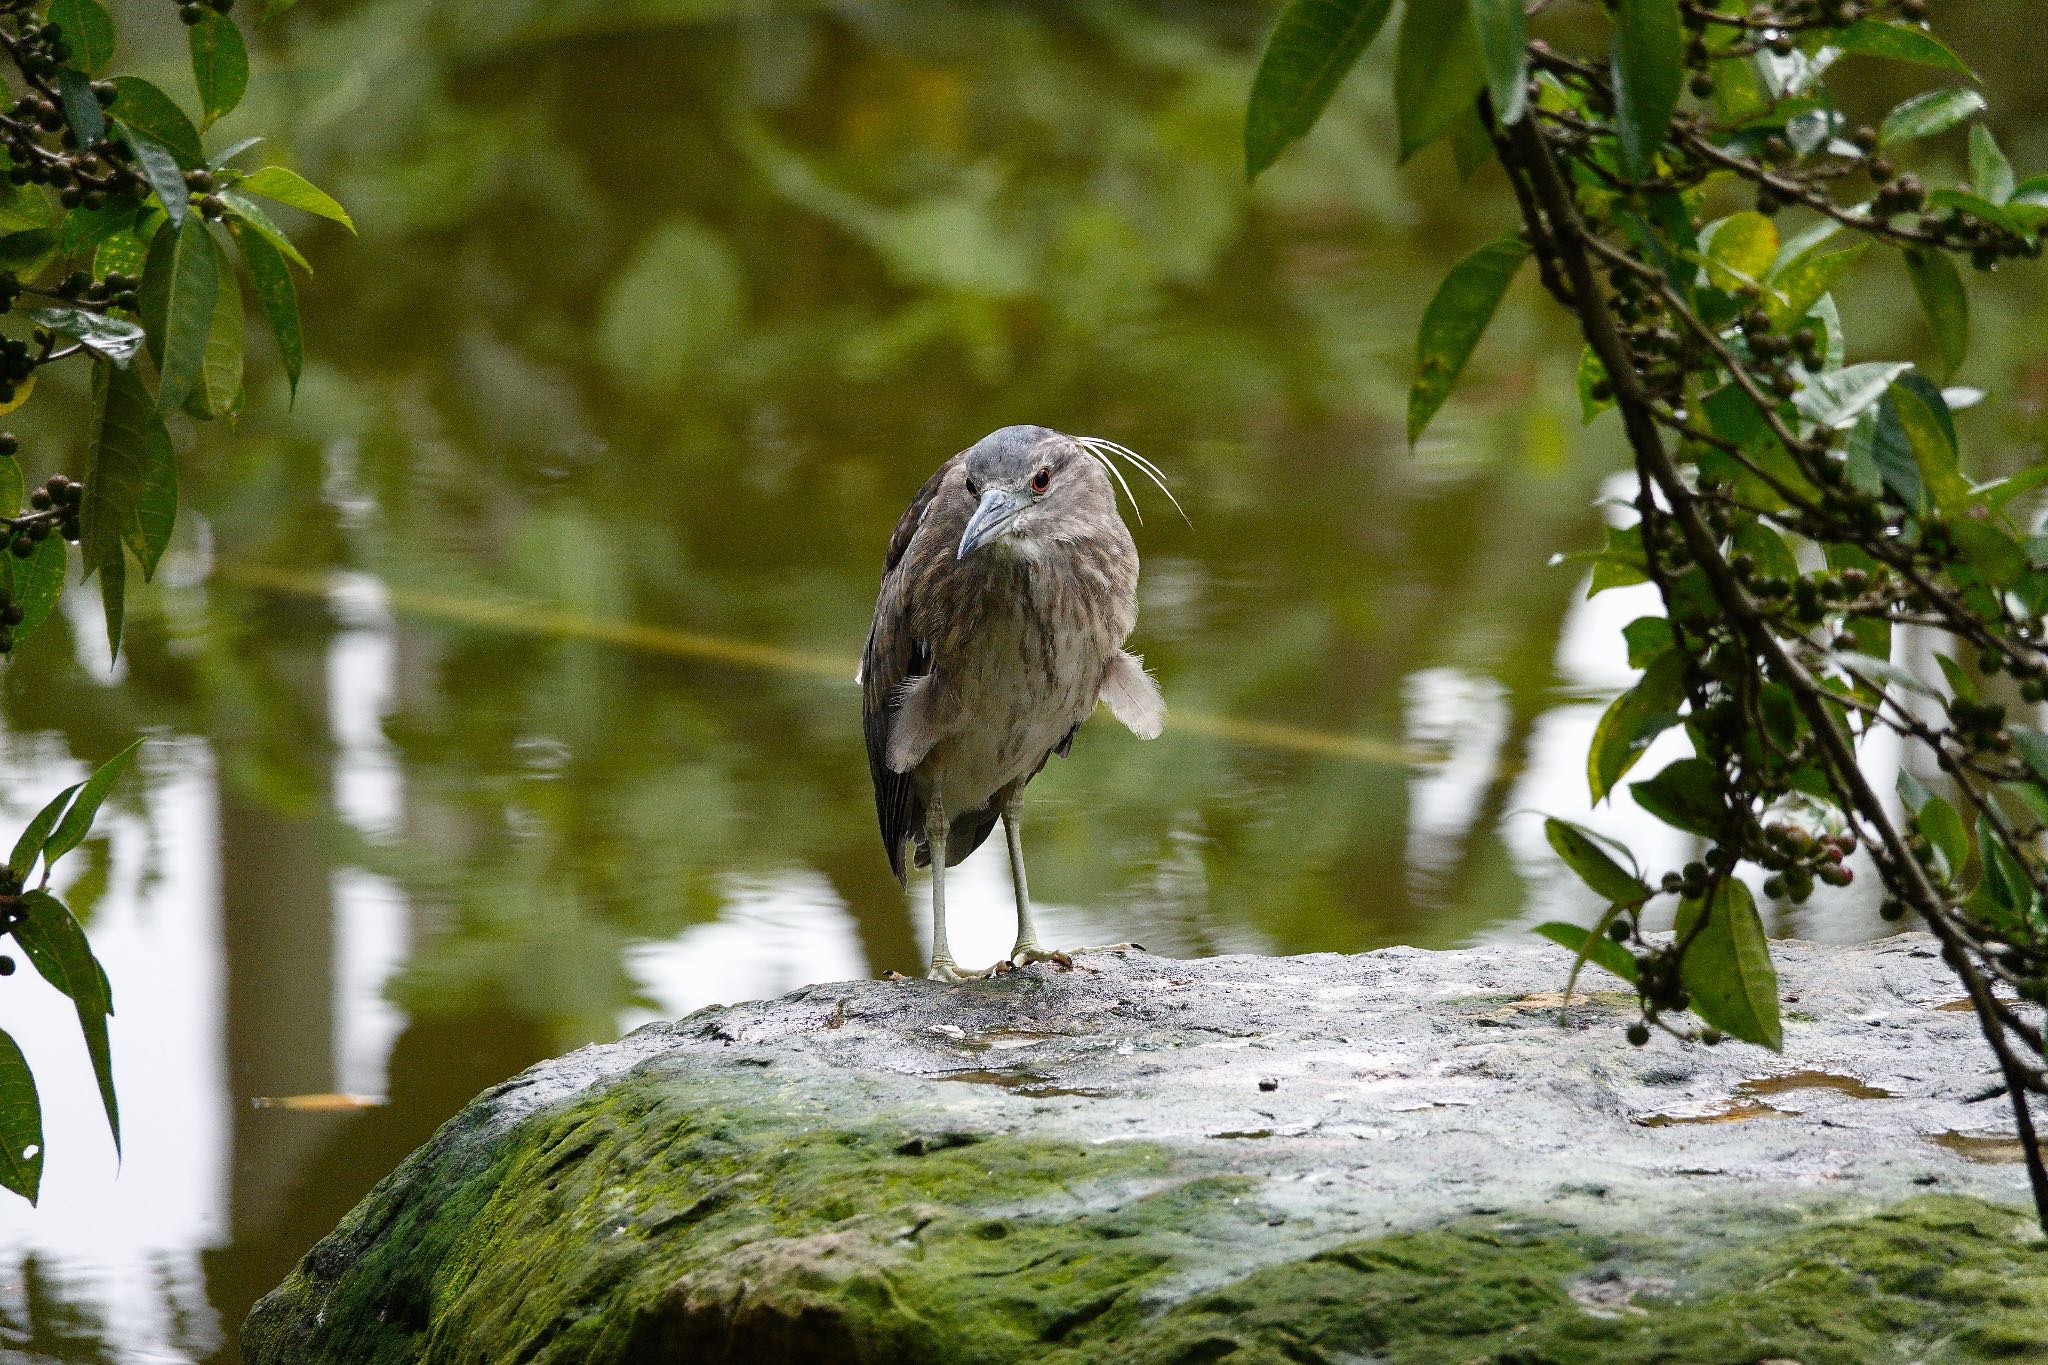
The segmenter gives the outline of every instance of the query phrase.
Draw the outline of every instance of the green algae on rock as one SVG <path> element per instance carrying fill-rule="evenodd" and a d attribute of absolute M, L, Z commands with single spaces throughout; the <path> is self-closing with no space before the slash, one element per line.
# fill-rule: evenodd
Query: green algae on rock
<path fill-rule="evenodd" d="M 1545 950 L 1170 962 L 1140 956 L 962 986 L 857 983 L 810 988 L 779 1001 L 712 1011 L 546 1064 L 480 1097 L 366 1198 L 251 1315 L 243 1347 L 252 1365 L 381 1362 L 1356 1360 L 1950 1361 L 2048 1358 L 2048 1255 L 2030 1235 L 2011 1168 L 1960 1160 L 1928 1139 L 1983 1111 L 1965 1104 L 1979 1067 L 1967 1021 L 1939 1012 L 1940 966 L 1905 939 L 1863 949 L 1784 945 L 1780 965 L 1820 1018 L 1789 1030 L 1783 1059 L 1745 1048 L 1629 1050 L 1608 1028 L 1557 1029 L 1554 1011 L 1498 1009 L 1557 984 L 1562 964 Z M 1709 1104 L 1763 1073 L 1856 1076 L 1857 1086 L 1806 1087 L 1772 1123 L 1651 1128 L 1633 1120 L 1670 1102 Z M 1005 1059 L 1034 1085 L 946 1084 Z"/>

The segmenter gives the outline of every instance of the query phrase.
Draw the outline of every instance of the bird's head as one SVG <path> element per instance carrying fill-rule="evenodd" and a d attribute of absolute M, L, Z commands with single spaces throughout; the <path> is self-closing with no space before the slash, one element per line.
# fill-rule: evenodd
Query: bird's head
<path fill-rule="evenodd" d="M 959 543 L 956 558 L 962 559 L 998 539 L 1027 552 L 1054 540 L 1075 538 L 1106 519 L 1116 520 L 1115 495 L 1100 458 L 1079 439 L 1039 426 L 1011 426 L 989 434 L 968 450 L 965 465 L 965 489 L 977 503 Z"/>

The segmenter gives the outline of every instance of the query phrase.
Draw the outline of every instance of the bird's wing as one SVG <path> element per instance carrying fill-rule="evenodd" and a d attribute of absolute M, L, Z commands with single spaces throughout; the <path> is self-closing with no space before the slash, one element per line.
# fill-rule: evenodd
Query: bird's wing
<path fill-rule="evenodd" d="M 900 883 L 908 876 L 904 853 L 906 842 L 922 832 L 924 809 L 910 773 L 893 771 L 887 761 L 891 737 L 904 685 L 929 672 L 929 651 L 913 631 L 910 575 L 902 562 L 929 509 L 964 456 L 956 456 L 938 469 L 916 493 L 891 535 L 879 597 L 859 673 L 863 689 L 863 728 L 881 835 L 893 871 Z"/>

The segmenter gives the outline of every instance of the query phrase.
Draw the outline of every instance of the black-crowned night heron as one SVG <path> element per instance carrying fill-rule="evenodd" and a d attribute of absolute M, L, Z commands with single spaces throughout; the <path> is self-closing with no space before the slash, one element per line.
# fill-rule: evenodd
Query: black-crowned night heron
<path fill-rule="evenodd" d="M 979 847 L 1000 815 L 1005 827 L 1018 919 L 1018 934 L 1008 965 L 1069 959 L 1040 945 L 1031 913 L 1018 819 L 1021 791 L 1054 754 L 1065 756 L 1080 725 L 1101 701 L 1132 732 L 1148 740 L 1161 733 L 1165 704 L 1139 658 L 1121 650 L 1135 623 L 1139 557 L 1116 506 L 1111 455 L 1127 458 L 1158 482 L 1157 469 L 1122 446 L 1029 425 L 996 431 L 946 462 L 918 491 L 890 537 L 879 598 L 862 662 L 863 724 L 882 837 L 896 878 L 907 885 L 908 865 L 931 866 L 933 931 L 929 978 L 964 980 L 950 953 L 945 924 L 945 870 Z"/>

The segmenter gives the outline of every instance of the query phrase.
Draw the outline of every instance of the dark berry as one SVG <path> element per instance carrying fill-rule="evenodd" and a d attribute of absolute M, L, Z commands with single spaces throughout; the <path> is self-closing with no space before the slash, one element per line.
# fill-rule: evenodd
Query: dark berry
<path fill-rule="evenodd" d="M 1647 1026 L 1639 1022 L 1629 1026 L 1626 1036 L 1628 1041 L 1632 1046 L 1641 1047 L 1648 1043 L 1650 1036 L 1650 1032 Z"/>

